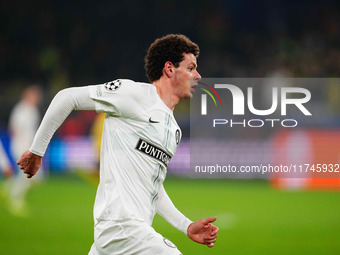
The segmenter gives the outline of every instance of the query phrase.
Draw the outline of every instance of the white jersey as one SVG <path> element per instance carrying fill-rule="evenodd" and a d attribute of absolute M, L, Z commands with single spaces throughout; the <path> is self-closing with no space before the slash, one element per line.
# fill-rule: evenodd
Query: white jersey
<path fill-rule="evenodd" d="M 18 159 L 21 155 L 31 144 L 33 140 L 35 134 L 38 128 L 40 120 L 40 114 L 38 108 L 31 105 L 22 101 L 14 107 L 10 115 L 9 124 L 11 135 L 11 146 L 14 157 Z"/>
<path fill-rule="evenodd" d="M 156 87 L 152 84 L 140 83 L 129 80 L 117 80 L 100 85 L 89 86 L 89 95 L 95 102 L 96 112 L 106 112 L 103 133 L 100 160 L 100 182 L 97 192 L 94 210 L 95 223 L 104 220 L 116 221 L 133 220 L 142 221 L 150 225 L 156 213 L 159 189 L 165 178 L 169 161 L 174 154 L 181 138 L 181 132 L 171 110 L 166 106 L 157 93 Z"/>
<path fill-rule="evenodd" d="M 1 171 L 5 172 L 4 171 L 10 168 L 10 163 L 7 155 L 3 146 L 2 142 L 0 140 L 0 171 Z"/>

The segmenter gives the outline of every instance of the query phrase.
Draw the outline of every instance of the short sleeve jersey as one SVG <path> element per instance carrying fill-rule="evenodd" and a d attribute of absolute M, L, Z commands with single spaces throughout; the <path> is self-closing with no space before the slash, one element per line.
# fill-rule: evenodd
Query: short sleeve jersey
<path fill-rule="evenodd" d="M 175 152 L 181 138 L 181 131 L 171 111 L 160 98 L 154 85 L 121 79 L 99 85 L 89 86 L 90 97 L 94 100 L 97 112 L 105 112 L 105 117 L 100 158 L 100 183 L 98 187 L 94 209 L 95 222 L 106 220 L 118 221 L 134 219 L 151 224 L 157 209 L 158 191 L 165 178 L 168 164 Z"/>

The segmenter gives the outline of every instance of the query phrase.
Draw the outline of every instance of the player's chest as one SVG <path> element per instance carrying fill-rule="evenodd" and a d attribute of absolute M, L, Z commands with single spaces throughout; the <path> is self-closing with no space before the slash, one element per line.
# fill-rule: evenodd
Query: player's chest
<path fill-rule="evenodd" d="M 166 151 L 172 155 L 174 154 L 182 136 L 181 131 L 173 115 L 166 111 L 158 109 L 153 109 L 143 113 L 139 122 L 140 128 L 138 129 L 137 134 L 140 138 L 145 140 L 150 143 L 161 148 Z"/>

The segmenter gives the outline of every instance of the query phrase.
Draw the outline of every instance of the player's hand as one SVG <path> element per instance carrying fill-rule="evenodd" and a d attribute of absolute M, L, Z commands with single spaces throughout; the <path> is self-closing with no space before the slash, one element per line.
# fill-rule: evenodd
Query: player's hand
<path fill-rule="evenodd" d="M 36 174 L 42 163 L 42 157 L 34 154 L 31 152 L 27 150 L 28 151 L 25 151 L 17 162 L 16 162 L 20 169 L 24 170 L 23 171 L 27 176 L 27 178 L 30 178 Z"/>
<path fill-rule="evenodd" d="M 208 246 L 209 247 L 213 247 L 215 242 L 216 242 L 217 234 L 219 232 L 219 228 L 211 224 L 213 222 L 218 218 L 216 217 L 211 217 L 213 218 L 208 218 L 199 220 L 189 225 L 187 232 L 188 237 L 194 241 Z"/>

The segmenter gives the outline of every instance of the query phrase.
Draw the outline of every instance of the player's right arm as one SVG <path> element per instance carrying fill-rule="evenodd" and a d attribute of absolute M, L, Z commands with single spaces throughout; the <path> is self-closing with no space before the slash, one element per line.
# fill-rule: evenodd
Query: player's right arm
<path fill-rule="evenodd" d="M 28 151 L 24 152 L 17 162 L 19 166 L 27 176 L 29 178 L 35 175 L 41 165 L 41 160 L 45 153 L 48 145 L 53 135 L 70 113 L 74 110 L 95 110 L 95 103 L 90 97 L 88 87 L 75 87 L 62 90 L 55 96 L 46 112 L 44 117 L 36 134 L 31 147 Z"/>

